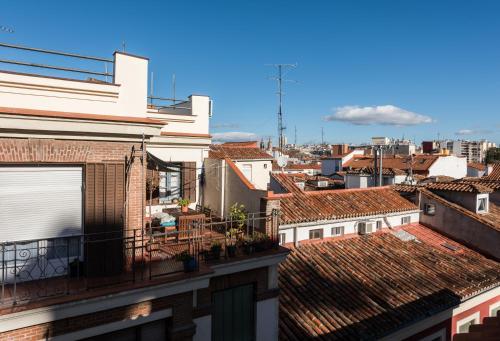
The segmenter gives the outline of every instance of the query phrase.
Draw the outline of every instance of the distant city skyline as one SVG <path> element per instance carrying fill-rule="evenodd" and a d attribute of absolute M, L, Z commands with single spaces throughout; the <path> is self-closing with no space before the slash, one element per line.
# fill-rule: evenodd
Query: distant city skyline
<path fill-rule="evenodd" d="M 285 83 L 285 118 L 288 140 L 292 141 L 296 125 L 299 143 L 320 142 L 322 126 L 326 142 L 366 143 L 373 136 L 406 137 L 418 141 L 441 138 L 486 139 L 500 144 L 500 47 L 496 42 L 500 32 L 500 23 L 497 19 L 500 3 L 492 0 L 478 2 L 450 1 L 366 1 L 317 1 L 313 7 L 301 2 L 275 2 L 259 1 L 248 3 L 218 1 L 212 2 L 165 3 L 124 1 L 119 8 L 112 3 L 89 1 L 84 3 L 48 2 L 3 3 L 0 24 L 10 31 L 0 31 L 0 41 L 107 57 L 115 50 L 125 48 L 128 52 L 150 57 L 150 68 L 155 74 L 155 95 L 170 96 L 172 74 L 176 75 L 177 98 L 186 97 L 193 92 L 211 96 L 214 100 L 214 115 L 211 122 L 211 131 L 216 140 L 257 139 L 270 136 L 277 142 L 276 83 L 268 79 L 275 73 L 268 63 L 299 63 L 288 76 L 299 83 Z"/>

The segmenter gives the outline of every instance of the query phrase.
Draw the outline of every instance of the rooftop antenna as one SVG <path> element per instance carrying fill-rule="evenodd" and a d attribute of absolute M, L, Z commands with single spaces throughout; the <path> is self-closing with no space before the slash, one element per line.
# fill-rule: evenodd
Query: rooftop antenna
<path fill-rule="evenodd" d="M 126 45 L 125 41 L 122 41 L 122 52 L 125 52 Z"/>
<path fill-rule="evenodd" d="M 150 105 L 153 105 L 154 87 L 154 74 L 155 73 L 151 72 L 150 85 Z"/>
<path fill-rule="evenodd" d="M 176 73 L 172 74 L 172 86 L 173 98 L 172 96 L 173 100 L 174 107 L 175 109 L 176 99 L 176 78 L 175 74 Z"/>
<path fill-rule="evenodd" d="M 297 146 L 297 128 L 295 125 L 294 134 L 294 145 Z"/>
<path fill-rule="evenodd" d="M 321 127 L 321 144 L 324 145 L 324 127 Z"/>
<path fill-rule="evenodd" d="M 290 82 L 296 82 L 293 80 L 285 79 L 284 76 L 289 72 L 285 72 L 287 68 L 289 70 L 297 67 L 297 64 L 273 64 L 269 65 L 277 68 L 277 75 L 269 79 L 277 80 L 278 89 L 277 93 L 278 97 L 278 111 L 277 115 L 278 121 L 278 155 L 281 156 L 283 152 L 284 136 L 284 131 L 286 128 L 283 124 L 283 98 L 282 98 L 284 94 L 283 89 L 283 82 L 289 81 Z"/>

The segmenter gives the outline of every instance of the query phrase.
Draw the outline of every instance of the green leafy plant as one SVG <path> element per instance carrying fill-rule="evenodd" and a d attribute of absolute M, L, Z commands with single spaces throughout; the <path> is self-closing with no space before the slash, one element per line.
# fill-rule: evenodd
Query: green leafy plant
<path fill-rule="evenodd" d="M 189 205 L 190 203 L 189 199 L 187 199 L 181 198 L 183 199 L 179 199 L 178 204 L 181 207 L 185 207 Z"/>
<path fill-rule="evenodd" d="M 237 228 L 241 230 L 243 227 L 247 218 L 247 212 L 244 205 L 236 203 L 231 206 L 230 211 L 230 217 L 232 221 L 236 224 Z"/>

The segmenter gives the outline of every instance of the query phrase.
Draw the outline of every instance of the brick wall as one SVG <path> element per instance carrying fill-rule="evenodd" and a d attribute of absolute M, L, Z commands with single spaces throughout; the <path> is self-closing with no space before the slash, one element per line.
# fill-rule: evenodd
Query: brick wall
<path fill-rule="evenodd" d="M 94 327 L 99 325 L 136 318 L 140 316 L 147 316 L 153 312 L 169 308 L 173 309 L 171 328 L 173 331 L 178 330 L 183 332 L 171 333 L 171 337 L 173 340 L 189 338 L 194 332 L 194 328 L 192 320 L 192 292 L 185 293 L 157 299 L 112 309 L 64 319 L 10 331 L 8 332 L 0 333 L 0 340 L 18 340 L 27 341 L 44 339 L 73 332 L 80 330 Z"/>
<path fill-rule="evenodd" d="M 34 139 L 0 138 L 0 164 L 5 163 L 27 164 L 42 163 L 50 164 L 67 163 L 78 164 L 108 162 L 124 162 L 132 160 L 130 168 L 127 173 L 128 181 L 128 196 L 127 229 L 140 228 L 142 225 L 142 218 L 145 196 L 142 179 L 141 170 L 142 165 L 140 160 L 141 152 L 141 143 L 119 142 L 95 141 L 82 141 L 43 139 Z"/>

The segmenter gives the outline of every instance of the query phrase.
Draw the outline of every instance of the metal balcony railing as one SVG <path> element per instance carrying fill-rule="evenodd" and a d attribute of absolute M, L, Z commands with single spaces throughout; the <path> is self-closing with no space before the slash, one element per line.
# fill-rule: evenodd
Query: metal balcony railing
<path fill-rule="evenodd" d="M 180 274 L 186 271 L 197 271 L 201 265 L 208 266 L 215 262 L 223 262 L 231 258 L 245 257 L 278 247 L 278 235 L 277 212 L 267 216 L 255 216 L 239 221 L 225 220 L 207 223 L 194 223 L 186 230 L 170 230 L 163 228 L 120 230 L 89 234 L 30 240 L 0 242 L 0 308 L 14 304 L 23 304 L 49 297 L 70 295 L 103 288 L 123 291 L 123 286 L 133 285 L 163 278 L 169 280 L 175 274 Z"/>

